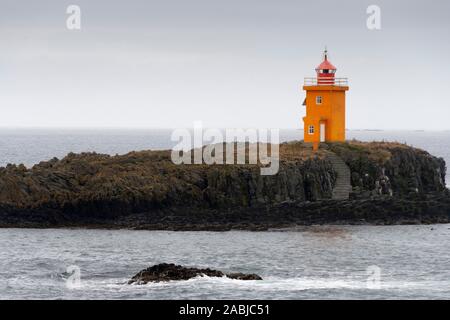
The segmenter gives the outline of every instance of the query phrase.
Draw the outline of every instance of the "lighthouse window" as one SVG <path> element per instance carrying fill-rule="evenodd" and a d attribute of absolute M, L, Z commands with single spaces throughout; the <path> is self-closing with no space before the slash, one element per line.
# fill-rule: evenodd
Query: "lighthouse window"
<path fill-rule="evenodd" d="M 322 96 L 316 96 L 316 104 L 320 105 L 321 103 L 322 105 Z"/>
<path fill-rule="evenodd" d="M 313 135 L 315 131 L 315 129 L 313 125 L 310 125 L 309 128 L 308 133 L 311 135 Z"/>

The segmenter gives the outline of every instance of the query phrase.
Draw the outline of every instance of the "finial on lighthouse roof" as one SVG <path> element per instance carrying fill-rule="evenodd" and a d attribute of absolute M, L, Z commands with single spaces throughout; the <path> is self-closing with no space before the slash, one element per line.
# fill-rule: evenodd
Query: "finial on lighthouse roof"
<path fill-rule="evenodd" d="M 328 52 L 327 47 L 325 47 L 324 54 L 324 59 L 322 63 L 316 68 L 317 73 L 318 72 L 322 70 L 336 70 L 336 68 L 328 59 Z"/>

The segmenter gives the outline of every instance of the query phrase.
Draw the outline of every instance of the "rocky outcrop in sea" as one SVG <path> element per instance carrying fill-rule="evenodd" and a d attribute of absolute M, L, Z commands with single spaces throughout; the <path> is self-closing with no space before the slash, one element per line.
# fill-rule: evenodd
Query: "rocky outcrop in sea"
<path fill-rule="evenodd" d="M 0 227 L 86 227 L 185 230 L 219 230 L 240 229 L 263 230 L 269 228 L 296 225 L 339 223 L 429 223 L 450 221 L 450 200 L 445 184 L 446 165 L 443 159 L 435 157 L 424 151 L 401 144 L 380 142 L 368 143 L 352 141 L 345 143 L 322 144 L 321 150 L 314 154 L 302 141 L 280 144 L 280 170 L 276 176 L 261 176 L 259 165 L 176 165 L 171 162 L 170 151 L 143 151 L 113 156 L 93 153 L 71 154 L 60 160 L 55 158 L 28 168 L 22 165 L 9 165 L 0 169 Z M 350 199 L 332 200 L 333 192 L 338 180 L 338 174 L 329 155 L 336 156 L 343 160 L 350 170 Z"/>
<path fill-rule="evenodd" d="M 136 284 L 140 285 L 149 283 L 150 282 L 162 282 L 173 281 L 188 280 L 199 276 L 218 277 L 225 277 L 238 280 L 263 280 L 260 276 L 255 274 L 231 273 L 226 274 L 221 271 L 207 268 L 206 269 L 189 267 L 185 267 L 180 265 L 161 263 L 140 271 L 129 280 L 128 284 Z"/>

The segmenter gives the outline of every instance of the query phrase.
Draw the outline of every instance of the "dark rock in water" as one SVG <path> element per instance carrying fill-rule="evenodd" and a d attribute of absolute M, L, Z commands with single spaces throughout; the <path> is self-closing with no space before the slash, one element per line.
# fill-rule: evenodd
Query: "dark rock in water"
<path fill-rule="evenodd" d="M 262 278 L 255 274 L 248 274 L 238 273 L 226 274 L 218 270 L 213 270 L 208 268 L 204 269 L 185 267 L 173 264 L 162 263 L 148 268 L 141 271 L 131 278 L 128 284 L 145 284 L 149 282 L 162 282 L 174 280 L 187 280 L 198 276 L 221 277 L 226 276 L 233 279 L 244 280 L 262 280 Z"/>
<path fill-rule="evenodd" d="M 229 273 L 231 274 L 227 274 L 226 276 L 232 279 L 243 280 L 262 280 L 262 279 L 259 275 L 255 274 L 234 273 L 233 273 Z"/>

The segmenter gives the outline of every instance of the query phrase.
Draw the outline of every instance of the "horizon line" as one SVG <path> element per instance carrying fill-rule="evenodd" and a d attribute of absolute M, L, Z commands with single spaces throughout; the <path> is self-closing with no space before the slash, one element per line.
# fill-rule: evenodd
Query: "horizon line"
<path fill-rule="evenodd" d="M 167 127 L 145 126 L 0 126 L 0 130 L 30 130 L 34 129 L 41 130 L 164 130 L 187 129 L 193 129 L 193 126 L 179 127 Z M 410 128 L 406 129 L 396 129 L 388 128 L 384 129 L 376 128 L 346 128 L 346 131 L 400 131 L 429 132 L 443 132 L 450 131 L 450 129 L 414 129 Z M 236 129 L 240 128 L 245 129 L 271 129 L 288 130 L 303 131 L 305 128 L 291 128 L 287 127 L 283 128 L 263 127 L 214 127 L 206 126 L 202 129 L 209 129 L 213 128 L 221 130 L 226 129 Z"/>

